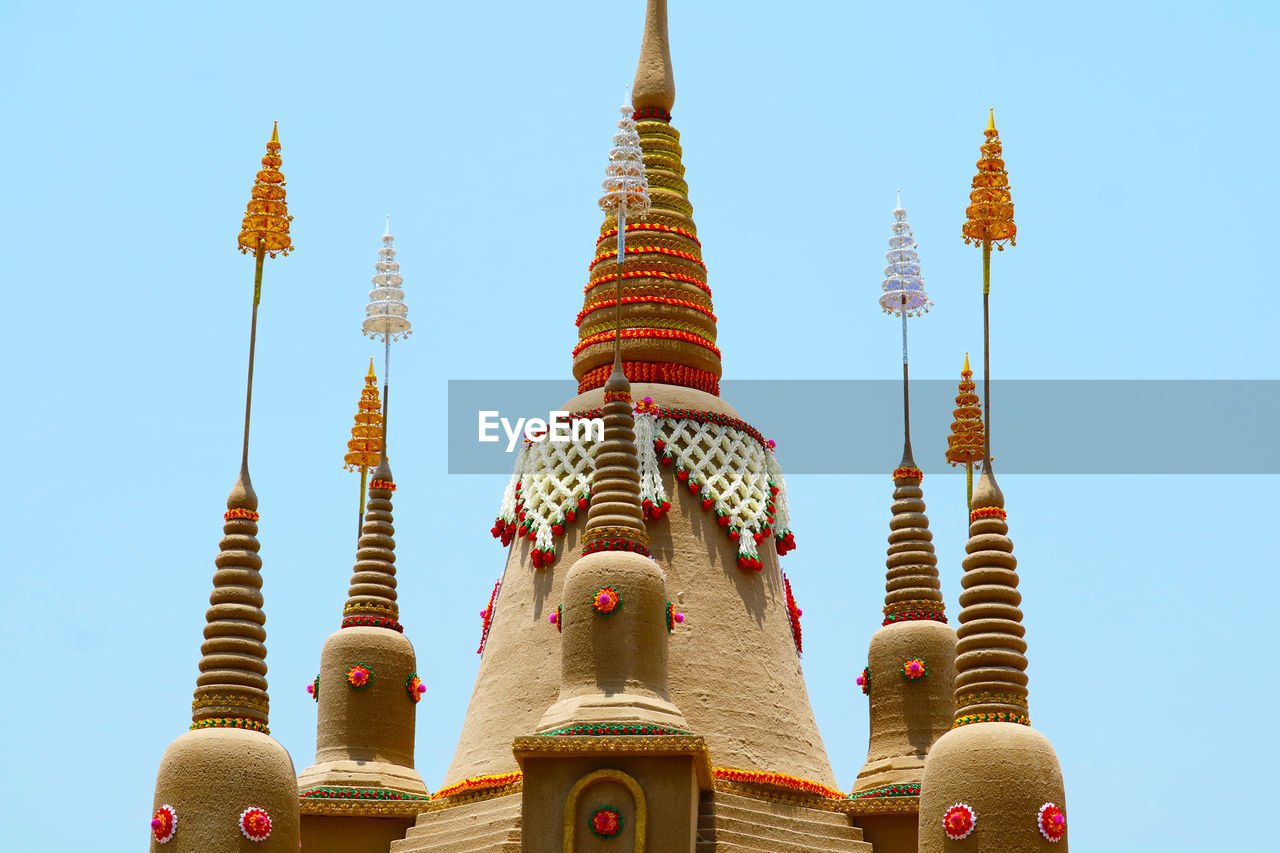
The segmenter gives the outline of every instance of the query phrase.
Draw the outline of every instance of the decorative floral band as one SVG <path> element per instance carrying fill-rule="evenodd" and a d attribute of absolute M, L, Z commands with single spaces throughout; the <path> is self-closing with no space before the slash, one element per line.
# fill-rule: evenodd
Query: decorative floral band
<path fill-rule="evenodd" d="M 952 728 L 957 728 L 964 725 L 988 722 L 1003 722 L 1016 723 L 1030 726 L 1029 716 L 1001 712 L 999 713 L 987 713 L 961 716 L 957 718 L 953 724 Z"/>
<path fill-rule="evenodd" d="M 558 632 L 562 632 L 562 624 L 563 620 L 562 605 L 558 604 L 555 611 L 549 615 L 548 620 L 550 623 L 556 627 Z"/>
<path fill-rule="evenodd" d="M 377 490 L 396 491 L 397 487 L 394 482 L 386 480 L 374 480 L 369 483 L 369 488 L 372 490 Z"/>
<path fill-rule="evenodd" d="M 260 516 L 258 512 L 249 509 L 235 508 L 227 511 L 224 515 L 224 521 L 229 521 L 237 519 L 242 519 L 256 522 L 260 520 Z"/>
<path fill-rule="evenodd" d="M 583 543 L 589 543 L 603 539 L 618 538 L 624 538 L 642 543 L 648 543 L 647 530 L 620 526 L 598 526 L 600 527 L 588 528 L 583 535 Z"/>
<path fill-rule="evenodd" d="M 612 838 L 616 836 L 622 831 L 624 822 L 621 813 L 616 809 L 610 806 L 606 806 L 596 809 L 589 819 L 589 827 L 592 833 L 601 838 Z"/>
<path fill-rule="evenodd" d="M 406 680 L 406 691 L 413 703 L 417 704 L 421 699 L 422 694 L 426 692 L 426 687 L 422 682 L 417 673 L 412 673 Z"/>
<path fill-rule="evenodd" d="M 685 614 L 681 612 L 676 612 L 674 603 L 669 601 L 666 608 L 666 623 L 668 632 L 673 634 L 675 625 L 683 622 L 685 618 Z"/>
<path fill-rule="evenodd" d="M 713 342 L 704 337 L 688 332 L 672 329 L 638 328 L 640 329 L 622 329 L 621 338 L 625 340 L 650 339 L 672 340 L 699 346 L 714 354 L 718 359 L 722 354 Z M 596 344 L 613 342 L 616 332 L 602 332 L 583 338 L 574 348 L 571 354 L 575 357 L 585 349 Z"/>
<path fill-rule="evenodd" d="M 592 606 L 596 613 L 607 616 L 611 615 L 622 607 L 624 600 L 620 594 L 613 586 L 600 587 L 592 597 Z"/>
<path fill-rule="evenodd" d="M 604 403 L 617 402 L 632 403 L 632 397 L 628 391 L 604 391 Z"/>
<path fill-rule="evenodd" d="M 947 618 L 941 610 L 935 611 L 916 610 L 906 612 L 887 615 L 882 622 L 882 626 L 904 621 L 936 621 L 944 624 L 948 622 Z"/>
<path fill-rule="evenodd" d="M 197 721 L 191 724 L 188 730 L 195 730 L 207 728 L 236 728 L 256 731 L 269 735 L 269 727 L 262 722 L 245 718 L 216 718 Z"/>
<path fill-rule="evenodd" d="M 631 540 L 615 539 L 602 539 L 584 544 L 582 551 L 584 555 L 602 551 L 623 551 L 635 553 L 645 556 L 650 556 L 650 552 L 645 545 Z"/>
<path fill-rule="evenodd" d="M 368 686 L 372 678 L 372 670 L 370 666 L 362 662 L 355 664 L 347 669 L 345 673 L 345 680 L 351 688 L 356 690 L 363 689 Z"/>
<path fill-rule="evenodd" d="M 926 599 L 916 599 L 897 601 L 885 606 L 882 611 L 886 615 L 890 615 L 922 611 L 940 611 L 946 609 L 940 597 L 938 600 Z"/>
<path fill-rule="evenodd" d="M 1037 817 L 1037 824 L 1042 836 L 1052 843 L 1060 841 L 1066 833 L 1066 819 L 1062 810 L 1052 802 L 1046 802 L 1040 807 Z"/>
<path fill-rule="evenodd" d="M 344 788 L 322 787 L 310 789 L 302 793 L 300 797 L 315 799 L 344 799 L 421 801 L 430 800 L 429 796 L 414 795 L 383 788 Z"/>
<path fill-rule="evenodd" d="M 1007 519 L 1007 513 L 1002 509 L 998 507 L 983 507 L 971 511 L 970 516 L 970 521 L 973 522 L 981 519 L 992 518 L 1003 520 Z"/>
<path fill-rule="evenodd" d="M 270 836 L 272 828 L 272 822 L 269 814 L 265 809 L 254 807 L 249 807 L 242 812 L 239 819 L 239 824 L 242 834 L 251 841 L 260 842 Z"/>
<path fill-rule="evenodd" d="M 865 799 L 906 796 L 919 796 L 921 791 L 921 785 L 908 783 L 909 784 L 888 785 L 862 792 L 849 794 L 849 799 Z"/>
<path fill-rule="evenodd" d="M 649 107 L 639 108 L 635 110 L 632 116 L 634 120 L 654 119 L 668 122 L 672 119 L 670 112 L 660 107 Z"/>
<path fill-rule="evenodd" d="M 395 620 L 390 618 L 377 616 L 361 616 L 353 615 L 342 618 L 340 628 L 359 627 L 378 627 L 387 628 L 403 634 L 404 629 L 402 625 Z"/>
<path fill-rule="evenodd" d="M 700 241 L 695 233 L 684 228 L 652 222 L 628 222 L 626 230 L 628 234 L 640 231 L 655 231 L 676 234 L 686 238 L 701 246 Z M 597 241 L 597 245 L 616 236 L 618 228 L 613 228 L 603 231 Z"/>
<path fill-rule="evenodd" d="M 928 676 L 929 670 L 927 662 L 919 658 L 913 658 L 904 662 L 901 669 L 901 674 L 904 680 L 909 681 L 915 681 L 922 680 Z"/>
<path fill-rule="evenodd" d="M 318 702 L 320 689 L 320 679 L 318 674 L 311 683 L 307 685 L 306 690 L 316 702 Z"/>
<path fill-rule="evenodd" d="M 661 246 L 629 246 L 625 246 L 625 255 L 661 254 L 686 260 L 696 264 L 705 270 L 705 263 L 694 254 Z M 595 256 L 589 266 L 589 272 L 601 262 L 617 258 L 617 251 L 614 249 L 601 251 Z"/>
<path fill-rule="evenodd" d="M 438 800 L 454 796 L 460 793 L 502 787 L 521 781 L 523 777 L 523 773 L 518 771 L 513 773 L 488 775 L 467 778 L 459 782 L 441 789 L 431 795 L 430 800 Z"/>
<path fill-rule="evenodd" d="M 679 729 L 646 724 L 642 725 L 619 723 L 592 723 L 549 731 L 539 735 L 546 737 L 638 735 L 675 735 L 688 736 L 690 732 Z"/>
<path fill-rule="evenodd" d="M 482 635 L 479 646 L 477 650 L 477 654 L 483 653 L 492 624 L 495 611 L 495 606 L 502 582 L 500 578 L 495 584 L 490 596 L 486 609 L 480 612 L 482 620 Z"/>
<path fill-rule="evenodd" d="M 961 709 L 981 705 L 1000 704 L 1011 705 L 1025 709 L 1028 707 L 1027 697 L 1011 693 L 1003 693 L 981 692 L 972 693 L 960 692 L 957 696 L 957 704 Z"/>
<path fill-rule="evenodd" d="M 712 322 L 716 322 L 716 316 L 709 308 L 689 300 L 659 296 L 623 296 L 622 305 L 647 304 L 658 304 L 689 309 L 706 315 Z M 597 301 L 589 304 L 576 316 L 575 325 L 580 326 L 583 320 L 588 314 L 602 309 L 615 307 L 617 303 L 615 299 L 610 298 Z"/>
<path fill-rule="evenodd" d="M 923 480 L 924 475 L 920 468 L 913 467 L 899 467 L 892 472 L 892 477 L 895 481 L 899 479 L 915 479 L 919 481 Z"/>
<path fill-rule="evenodd" d="M 361 601 L 359 602 L 345 605 L 343 609 L 344 615 L 348 615 L 367 612 L 384 612 L 398 615 L 398 607 L 395 603 L 378 601 Z"/>
<path fill-rule="evenodd" d="M 623 364 L 624 372 L 631 382 L 643 382 L 676 385 L 702 391 L 718 397 L 719 387 L 719 379 L 714 373 L 674 362 L 629 362 Z M 602 386 L 607 380 L 612 368 L 612 364 L 606 364 L 585 373 L 579 381 L 578 393 L 583 393 Z"/>
<path fill-rule="evenodd" d="M 620 274 L 602 275 L 591 278 L 588 283 L 583 289 L 583 293 L 588 293 L 594 288 L 603 284 L 613 285 L 618 279 L 625 280 L 645 278 L 677 281 L 693 285 L 704 291 L 710 297 L 712 293 L 708 285 L 697 278 L 686 273 L 664 271 L 653 269 L 625 271 Z"/>
<path fill-rule="evenodd" d="M 191 706 L 192 711 L 213 707 L 243 707 L 266 712 L 270 709 L 268 703 L 265 699 L 245 694 L 207 694 L 201 693 L 192 701 Z"/>
<path fill-rule="evenodd" d="M 764 785 L 788 789 L 831 799 L 844 799 L 845 795 L 820 783 L 786 774 L 715 767 L 713 771 L 715 778 L 733 782 Z"/>
<path fill-rule="evenodd" d="M 976 824 L 976 814 L 970 805 L 963 803 L 956 803 L 943 814 L 943 825 L 946 835 L 953 840 L 961 840 L 971 834 Z"/>

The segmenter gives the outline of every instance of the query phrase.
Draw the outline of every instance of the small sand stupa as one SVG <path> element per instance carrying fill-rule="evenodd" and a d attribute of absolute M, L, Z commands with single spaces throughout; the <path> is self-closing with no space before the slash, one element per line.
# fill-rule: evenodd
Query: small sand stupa
<path fill-rule="evenodd" d="M 256 255 L 241 470 L 229 496 L 204 634 L 190 730 L 173 741 L 164 753 L 157 776 L 150 850 L 183 853 L 230 853 L 243 850 L 246 840 L 259 844 L 263 852 L 296 853 L 299 842 L 299 806 L 293 787 L 294 768 L 288 752 L 268 734 L 269 710 L 261 569 L 258 538 L 258 500 L 251 484 L 248 461 L 254 354 L 264 258 L 290 252 L 291 247 L 278 133 L 274 129 L 247 207 L 239 239 L 241 250 Z"/>

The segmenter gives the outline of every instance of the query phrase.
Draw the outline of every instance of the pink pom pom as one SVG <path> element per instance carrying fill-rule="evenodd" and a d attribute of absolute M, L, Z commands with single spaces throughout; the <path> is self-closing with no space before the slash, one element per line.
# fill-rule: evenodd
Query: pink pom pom
<path fill-rule="evenodd" d="M 307 691 L 309 695 L 314 693 L 314 684 L 308 684 L 306 687 L 306 691 Z"/>
<path fill-rule="evenodd" d="M 803 611 L 804 610 L 797 608 L 796 613 L 797 617 L 799 617 L 803 615 Z"/>
<path fill-rule="evenodd" d="M 159 818 L 154 818 L 151 822 L 151 827 L 153 830 L 161 828 L 162 823 Z"/>
<path fill-rule="evenodd" d="M 597 602 L 600 607 L 607 607 L 610 601 L 609 595 L 606 593 L 602 593 L 597 596 Z"/>
<path fill-rule="evenodd" d="M 674 614 L 674 619 L 676 623 L 682 623 L 685 618 L 685 614 L 678 612 Z"/>
<path fill-rule="evenodd" d="M 550 624 L 556 624 L 557 620 L 557 613 L 551 613 L 548 618 Z"/>
<path fill-rule="evenodd" d="M 419 684 L 417 688 L 417 693 L 421 694 L 425 693 L 426 689 L 425 685 Z"/>
<path fill-rule="evenodd" d="M 861 686 L 865 684 L 865 678 L 862 674 L 856 677 L 856 683 Z"/>

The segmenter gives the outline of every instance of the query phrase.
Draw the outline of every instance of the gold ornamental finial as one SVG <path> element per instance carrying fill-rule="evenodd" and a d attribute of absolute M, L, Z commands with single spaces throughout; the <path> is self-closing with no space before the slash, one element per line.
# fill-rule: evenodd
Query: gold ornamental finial
<path fill-rule="evenodd" d="M 371 357 L 369 369 L 360 397 L 348 446 L 348 452 L 344 458 L 344 469 L 351 471 L 359 470 L 361 474 L 359 507 L 358 512 L 358 539 L 361 534 L 364 522 L 368 472 L 379 464 L 384 447 L 382 407 Z"/>
<path fill-rule="evenodd" d="M 289 230 L 292 217 L 288 215 L 284 175 L 278 170 L 282 163 L 278 133 L 278 124 L 273 124 L 273 134 L 266 146 L 267 151 L 261 161 L 263 169 L 257 172 L 238 238 L 240 253 L 257 253 L 260 249 L 269 256 L 286 255 L 292 250 L 292 246 Z"/>
<path fill-rule="evenodd" d="M 952 466 L 963 464 L 966 470 L 966 491 L 968 504 L 972 504 L 973 479 L 973 464 L 983 459 L 985 434 L 981 410 L 972 371 L 966 353 L 961 379 L 955 399 L 956 407 L 953 411 L 954 420 L 952 424 L 945 457 Z"/>
<path fill-rule="evenodd" d="M 1007 174 L 1002 156 L 1002 146 L 994 122 L 994 110 L 989 114 L 989 123 L 984 134 L 985 140 L 980 147 L 981 155 L 976 164 L 978 171 L 972 182 L 971 202 L 966 211 L 967 219 L 962 229 L 966 244 L 994 244 L 1000 250 L 1005 240 L 1015 246 L 1017 229 L 1014 220 L 1014 211 Z"/>

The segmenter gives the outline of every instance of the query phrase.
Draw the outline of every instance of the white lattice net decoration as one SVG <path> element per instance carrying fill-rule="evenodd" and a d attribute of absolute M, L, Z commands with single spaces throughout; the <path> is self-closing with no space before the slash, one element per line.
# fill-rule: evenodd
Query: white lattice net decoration
<path fill-rule="evenodd" d="M 375 265 L 376 272 L 371 280 L 375 288 L 369 292 L 369 302 L 366 308 L 366 317 L 362 325 L 362 331 L 367 336 L 388 342 L 407 337 L 411 332 L 411 324 L 407 317 L 407 307 L 404 301 L 404 293 L 401 287 L 403 280 L 400 274 L 400 265 L 395 259 L 394 237 L 391 233 L 388 219 L 386 231 L 382 238 L 383 246 L 378 250 L 379 258 Z"/>
<path fill-rule="evenodd" d="M 899 197 L 897 206 L 893 212 L 895 221 L 891 224 L 892 235 L 889 240 L 890 250 L 885 256 L 888 264 L 884 269 L 883 291 L 878 301 L 885 312 L 894 315 L 918 316 L 927 312 L 933 303 L 929 301 L 921 274 L 921 269 L 914 236 Z"/>
<path fill-rule="evenodd" d="M 641 497 L 647 519 L 658 519 L 670 508 L 670 500 L 662 481 L 662 468 L 673 467 L 676 487 L 695 493 L 706 511 L 713 512 L 728 537 L 737 540 L 740 567 L 760 569 L 758 545 L 767 536 L 774 537 L 779 555 L 795 548 L 789 517 L 784 476 L 771 447 L 748 425 L 722 417 L 690 412 L 692 417 L 666 416 L 659 413 L 637 412 L 635 429 L 641 481 Z M 517 457 L 515 469 L 504 494 L 501 509 L 491 533 L 506 544 L 514 537 L 532 538 L 535 567 L 555 561 L 555 542 L 568 524 L 587 508 L 594 469 L 595 442 L 584 440 L 564 442 L 525 442 Z"/>

